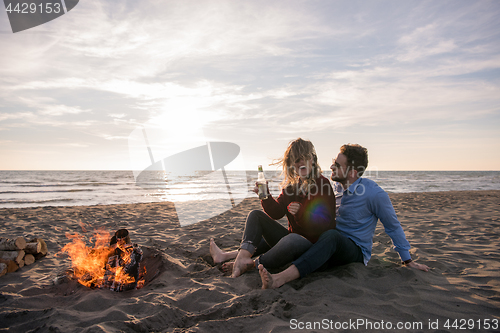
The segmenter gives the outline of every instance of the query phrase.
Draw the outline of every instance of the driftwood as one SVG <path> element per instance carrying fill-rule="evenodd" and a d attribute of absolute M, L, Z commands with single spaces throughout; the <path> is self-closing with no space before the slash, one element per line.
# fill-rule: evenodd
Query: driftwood
<path fill-rule="evenodd" d="M 12 260 L 19 264 L 21 267 L 21 262 L 22 262 L 24 267 L 24 264 L 23 257 L 24 259 L 25 254 L 24 250 L 20 250 L 16 251 L 0 251 L 0 258 L 3 259 L 8 260 Z"/>
<path fill-rule="evenodd" d="M 0 238 L 0 250 L 7 251 L 23 250 L 25 248 L 26 244 L 26 240 L 22 237 L 15 238 L 17 239 Z"/>
<path fill-rule="evenodd" d="M 2 276 L 6 274 L 7 272 L 7 265 L 4 263 L 0 263 L 0 276 Z"/>
<path fill-rule="evenodd" d="M 26 254 L 23 259 L 25 264 L 26 265 L 30 265 L 34 263 L 35 261 L 35 259 L 34 255 L 30 254 Z"/>
<path fill-rule="evenodd" d="M 11 273 L 17 271 L 19 268 L 19 264 L 12 260 L 10 260 L 0 259 L 0 263 L 6 264 L 7 266 L 7 273 Z"/>

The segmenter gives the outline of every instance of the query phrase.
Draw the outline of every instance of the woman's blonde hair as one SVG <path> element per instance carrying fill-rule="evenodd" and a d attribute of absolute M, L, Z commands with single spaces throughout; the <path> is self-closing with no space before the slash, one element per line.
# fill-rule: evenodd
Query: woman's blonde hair
<path fill-rule="evenodd" d="M 317 161 L 317 157 L 315 149 L 312 143 L 308 140 L 304 140 L 299 138 L 290 142 L 283 156 L 271 165 L 282 165 L 282 174 L 284 178 L 281 184 L 282 188 L 286 188 L 288 186 L 296 186 L 300 182 L 300 177 L 294 165 L 295 162 L 301 159 L 308 160 L 312 160 L 312 169 L 308 176 L 301 184 L 300 188 L 303 192 L 308 193 L 310 192 L 310 188 L 315 185 L 315 179 L 319 177 L 322 171 Z"/>

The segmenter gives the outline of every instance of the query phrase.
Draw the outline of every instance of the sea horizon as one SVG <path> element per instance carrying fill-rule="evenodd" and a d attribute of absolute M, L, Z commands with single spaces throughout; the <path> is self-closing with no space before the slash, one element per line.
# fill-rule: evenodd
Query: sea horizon
<path fill-rule="evenodd" d="M 164 173 L 155 171 L 153 179 L 138 181 L 137 173 L 127 170 L 0 170 L 0 208 L 51 206 L 76 206 L 122 204 L 157 202 L 176 202 L 222 200 L 232 200 L 240 203 L 244 198 L 256 196 L 252 191 L 258 172 L 253 170 L 204 172 L 178 180 L 168 179 Z M 500 190 L 500 171 L 395 171 L 367 170 L 363 177 L 371 179 L 389 193 L 431 192 L 442 191 Z M 271 171 L 265 170 L 271 192 L 275 197 L 280 194 L 281 170 Z M 332 171 L 324 170 L 323 175 L 328 178 Z"/>

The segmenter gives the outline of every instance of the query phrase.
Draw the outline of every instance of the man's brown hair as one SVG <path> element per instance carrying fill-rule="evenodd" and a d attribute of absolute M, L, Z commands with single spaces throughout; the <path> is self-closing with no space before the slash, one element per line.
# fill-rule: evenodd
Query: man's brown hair
<path fill-rule="evenodd" d="M 368 154 L 367 149 L 358 144 L 345 144 L 340 148 L 340 152 L 347 157 L 347 161 L 348 171 L 351 167 L 358 171 L 358 176 L 362 176 L 367 167 L 368 163 Z"/>

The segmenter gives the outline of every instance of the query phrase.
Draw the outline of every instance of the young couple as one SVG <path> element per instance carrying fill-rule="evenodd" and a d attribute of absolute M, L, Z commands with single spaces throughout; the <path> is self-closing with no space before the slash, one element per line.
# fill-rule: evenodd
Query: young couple
<path fill-rule="evenodd" d="M 343 145 L 340 150 L 331 167 L 332 172 L 331 179 L 342 184 L 344 191 L 337 217 L 335 219 L 335 195 L 328 180 L 322 175 L 312 143 L 299 138 L 291 142 L 280 163 L 283 167 L 284 179 L 281 193 L 276 200 L 271 196 L 261 202 L 264 212 L 256 210 L 248 215 L 242 241 L 239 250 L 224 252 L 210 239 L 210 252 L 216 264 L 235 258 L 234 263 L 223 266 L 226 270 L 232 270 L 232 277 L 236 277 L 254 267 L 258 267 L 262 282 L 262 288 L 277 288 L 288 282 L 308 274 L 320 268 L 358 262 L 367 264 L 370 258 L 376 224 L 380 220 L 391 239 L 404 265 L 425 271 L 430 269 L 426 266 L 412 261 L 409 251 L 410 247 L 387 193 L 372 180 L 361 177 L 368 164 L 367 149 L 358 145 Z M 288 219 L 288 230 L 275 221 L 286 215 Z M 267 269 L 275 269 L 290 263 L 289 267 L 276 274 L 270 274 Z"/>

